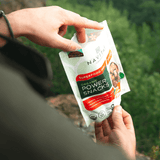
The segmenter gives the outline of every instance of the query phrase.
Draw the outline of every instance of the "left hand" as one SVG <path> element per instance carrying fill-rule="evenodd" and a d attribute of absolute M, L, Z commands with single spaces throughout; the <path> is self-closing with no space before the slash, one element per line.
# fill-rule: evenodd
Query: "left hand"
<path fill-rule="evenodd" d="M 112 144 L 117 146 L 121 148 L 122 150 L 130 160 L 135 160 L 136 158 L 136 141 L 135 132 L 131 115 L 123 109 L 122 108 L 121 106 L 115 106 L 113 112 L 111 116 L 103 121 L 98 123 L 97 121 L 95 124 L 95 133 L 97 142 L 103 144 Z"/>

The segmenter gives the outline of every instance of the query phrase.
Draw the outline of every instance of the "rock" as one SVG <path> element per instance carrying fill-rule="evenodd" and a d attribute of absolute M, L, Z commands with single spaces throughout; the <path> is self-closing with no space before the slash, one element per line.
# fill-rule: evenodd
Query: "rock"
<path fill-rule="evenodd" d="M 89 136 L 96 144 L 96 140 L 94 130 L 94 123 L 91 123 L 89 127 L 87 127 L 83 118 L 80 112 L 80 110 L 78 106 L 78 104 L 73 94 L 66 94 L 64 95 L 59 95 L 55 97 L 52 97 L 46 98 L 47 101 L 50 106 L 57 109 L 64 117 L 71 119 L 71 120 L 74 124 L 76 126 L 81 130 L 83 134 Z M 151 160 L 151 158 L 139 153 L 140 152 L 136 151 L 136 156 L 137 160 Z"/>
<path fill-rule="evenodd" d="M 4 11 L 5 13 L 6 14 L 7 14 L 13 11 L 25 8 L 29 8 L 40 7 L 46 6 L 46 0 L 0 0 L 0 9 Z"/>
<path fill-rule="evenodd" d="M 151 158 L 147 156 L 144 156 L 146 155 L 139 153 L 137 150 L 136 153 L 136 160 L 151 160 Z"/>
<path fill-rule="evenodd" d="M 53 104 L 55 108 L 64 114 L 69 118 L 73 120 L 77 126 L 81 126 L 79 125 L 84 124 L 84 121 L 79 109 L 77 102 L 74 96 L 75 95 L 69 94 L 67 95 L 59 95 L 55 97 L 46 98 L 48 99 L 46 100 L 50 102 L 49 103 Z"/>

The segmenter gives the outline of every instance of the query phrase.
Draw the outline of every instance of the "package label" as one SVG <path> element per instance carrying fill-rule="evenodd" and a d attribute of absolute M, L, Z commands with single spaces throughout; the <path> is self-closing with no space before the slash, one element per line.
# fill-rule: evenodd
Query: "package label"
<path fill-rule="evenodd" d="M 113 110 L 116 105 L 120 105 L 121 101 L 121 96 L 126 93 L 130 91 L 130 89 L 119 58 L 114 42 L 106 21 L 100 22 L 104 26 L 103 30 L 85 29 L 86 37 L 86 43 L 79 43 L 77 39 L 77 35 L 75 33 L 71 40 L 81 45 L 82 49 L 74 51 L 68 52 L 60 52 L 60 56 L 63 66 L 72 89 L 86 123 L 87 127 L 92 121 L 100 122 L 107 118 L 112 114 Z"/>
<path fill-rule="evenodd" d="M 112 53 L 110 49 L 109 52 L 102 66 L 98 69 L 92 72 L 85 74 L 78 75 L 76 78 L 76 80 L 79 90 L 83 103 L 86 109 L 90 111 L 94 110 L 104 104 L 111 102 L 120 91 L 120 82 L 117 83 L 116 89 L 115 90 L 113 86 L 112 88 L 112 83 L 110 79 L 108 70 L 107 69 L 106 64 L 108 65 L 112 57 Z M 112 73 L 113 72 L 109 73 L 112 74 Z M 98 95 L 99 94 L 101 95 Z"/>
<path fill-rule="evenodd" d="M 106 67 L 106 62 L 104 62 L 104 64 L 100 68 L 95 71 L 85 74 L 79 75 L 76 78 L 77 83 L 80 93 L 82 99 L 83 99 L 89 96 L 96 95 L 94 94 L 99 94 L 109 90 L 110 89 L 112 85 L 110 80 L 108 71 Z"/>

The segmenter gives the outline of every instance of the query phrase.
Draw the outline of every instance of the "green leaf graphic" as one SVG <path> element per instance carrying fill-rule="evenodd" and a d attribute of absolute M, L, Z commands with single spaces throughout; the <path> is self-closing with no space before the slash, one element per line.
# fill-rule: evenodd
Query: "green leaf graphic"
<path fill-rule="evenodd" d="M 121 72 L 119 73 L 120 79 L 123 79 L 124 78 L 124 74 Z"/>

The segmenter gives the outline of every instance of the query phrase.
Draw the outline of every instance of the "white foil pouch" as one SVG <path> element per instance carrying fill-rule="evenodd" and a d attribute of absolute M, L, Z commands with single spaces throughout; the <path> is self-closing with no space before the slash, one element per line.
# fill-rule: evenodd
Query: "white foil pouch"
<path fill-rule="evenodd" d="M 81 45 L 83 49 L 73 52 L 63 52 L 63 51 L 59 53 L 63 66 L 72 89 L 86 123 L 87 127 L 92 121 L 100 122 L 109 117 L 113 110 L 114 106 L 120 105 L 121 101 L 121 96 L 125 93 L 130 91 L 130 89 L 125 75 L 117 52 L 114 42 L 109 29 L 106 21 L 100 22 L 104 26 L 103 30 L 85 29 L 86 33 L 86 43 L 79 43 L 75 33 L 71 40 Z"/>

